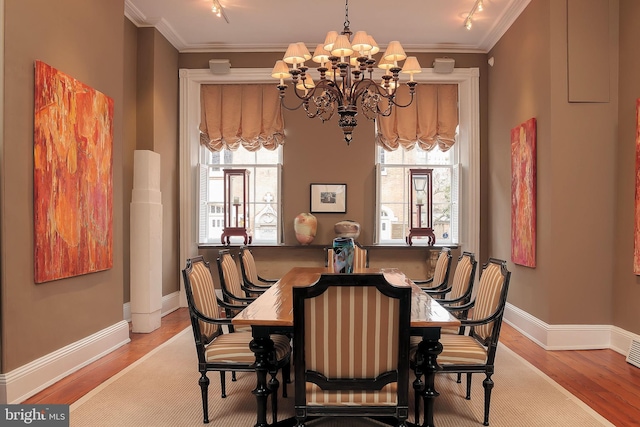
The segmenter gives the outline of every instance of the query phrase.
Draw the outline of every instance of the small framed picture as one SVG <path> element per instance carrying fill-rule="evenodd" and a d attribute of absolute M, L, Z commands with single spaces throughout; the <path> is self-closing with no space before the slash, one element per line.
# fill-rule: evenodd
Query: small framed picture
<path fill-rule="evenodd" d="M 310 186 L 310 213 L 346 213 L 346 200 L 347 184 L 324 184 L 312 183 Z"/>

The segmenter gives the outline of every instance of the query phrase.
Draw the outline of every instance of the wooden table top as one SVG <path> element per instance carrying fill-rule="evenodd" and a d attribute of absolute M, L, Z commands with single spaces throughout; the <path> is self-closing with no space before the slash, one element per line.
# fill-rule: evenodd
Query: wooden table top
<path fill-rule="evenodd" d="M 317 281 L 322 273 L 329 273 L 325 267 L 294 267 L 232 320 L 233 325 L 276 326 L 293 326 L 293 295 L 292 288 L 311 285 Z M 388 282 L 397 286 L 410 286 L 412 290 L 411 315 L 411 326 L 416 328 L 427 327 L 459 326 L 460 322 L 439 304 L 416 285 L 399 270 L 394 268 L 366 268 L 354 270 L 354 274 L 363 273 L 382 273 Z"/>

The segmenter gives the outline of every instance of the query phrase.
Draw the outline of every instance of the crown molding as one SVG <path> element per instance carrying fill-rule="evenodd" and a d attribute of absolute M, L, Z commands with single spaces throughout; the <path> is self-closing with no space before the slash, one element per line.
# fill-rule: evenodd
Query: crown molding
<path fill-rule="evenodd" d="M 511 4 L 506 8 L 503 14 L 499 18 L 496 23 L 483 40 L 479 44 L 484 53 L 488 53 L 502 37 L 528 5 L 531 0 L 513 0 Z"/>

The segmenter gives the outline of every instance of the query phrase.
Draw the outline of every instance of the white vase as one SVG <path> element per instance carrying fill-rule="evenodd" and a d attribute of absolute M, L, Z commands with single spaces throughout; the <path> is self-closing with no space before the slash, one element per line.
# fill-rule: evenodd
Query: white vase
<path fill-rule="evenodd" d="M 311 243 L 315 237 L 317 229 L 317 221 L 316 217 L 309 213 L 301 213 L 295 217 L 294 222 L 294 229 L 298 242 L 303 245 L 307 245 Z"/>

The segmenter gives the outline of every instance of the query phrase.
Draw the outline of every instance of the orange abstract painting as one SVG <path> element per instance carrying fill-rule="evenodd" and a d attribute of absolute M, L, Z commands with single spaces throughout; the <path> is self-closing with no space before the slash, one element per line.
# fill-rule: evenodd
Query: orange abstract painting
<path fill-rule="evenodd" d="M 636 100 L 636 141 L 635 178 L 635 213 L 634 236 L 634 247 L 633 270 L 635 275 L 640 275 L 640 98 Z"/>
<path fill-rule="evenodd" d="M 514 263 L 529 267 L 536 267 L 536 119 L 532 118 L 511 130 L 511 169 L 512 173 L 511 186 L 511 258 Z"/>
<path fill-rule="evenodd" d="M 113 265 L 112 232 L 112 158 L 114 102 L 109 97 L 42 62 L 36 60 L 35 69 L 34 167 L 35 273 L 35 282 L 40 283 L 108 269 Z"/>

